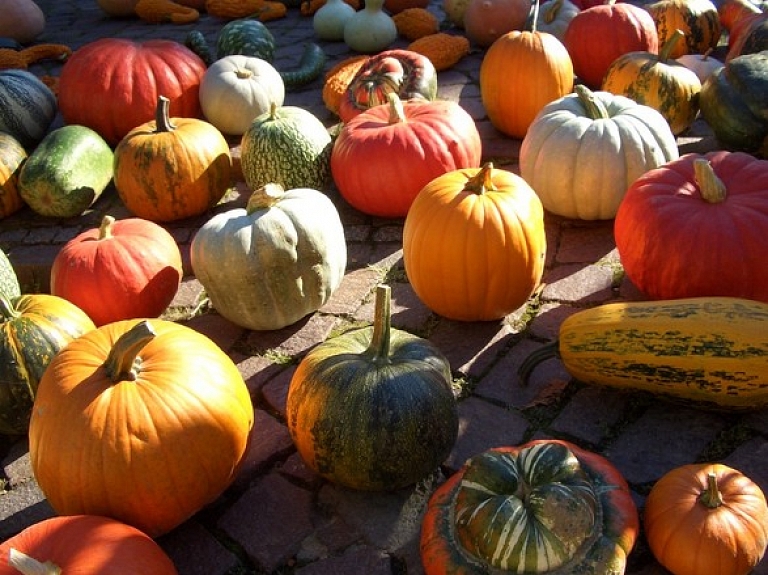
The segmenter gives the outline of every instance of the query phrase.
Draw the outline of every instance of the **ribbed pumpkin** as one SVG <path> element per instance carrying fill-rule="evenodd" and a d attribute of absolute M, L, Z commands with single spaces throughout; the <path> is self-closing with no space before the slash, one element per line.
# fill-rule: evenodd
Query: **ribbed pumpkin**
<path fill-rule="evenodd" d="M 493 43 L 483 58 L 480 70 L 479 84 L 483 105 L 493 126 L 511 137 L 522 139 L 536 115 L 545 105 L 571 92 L 574 84 L 574 73 L 571 59 L 565 47 L 555 36 L 544 32 L 516 30 L 505 34 Z M 510 78 L 527 77 L 528 81 L 510 81 Z"/>
<path fill-rule="evenodd" d="M 139 218 L 160 222 L 168 222 L 202 214 L 222 198 L 231 184 L 232 161 L 229 146 L 222 134 L 212 124 L 196 118 L 169 118 L 169 99 L 161 95 L 156 104 L 156 119 L 134 128 L 123 138 L 115 149 L 114 181 L 118 194 L 128 209 Z"/>
<path fill-rule="evenodd" d="M 759 160 L 746 153 L 719 151 L 706 154 L 688 154 L 638 178 L 628 190 L 615 218 L 614 233 L 617 247 L 627 277 L 651 299 L 668 299 L 708 296 L 732 296 L 768 302 L 768 267 L 764 266 L 764 239 L 768 233 L 768 160 Z"/>
<path fill-rule="evenodd" d="M 422 561 L 426 575 L 441 575 L 487 573 L 550 573 L 600 575 L 625 573 L 628 556 L 634 545 L 639 531 L 638 514 L 627 483 L 616 468 L 604 457 L 561 440 L 536 440 L 519 446 L 493 448 L 472 457 L 431 495 L 422 524 L 420 545 Z"/>
<path fill-rule="evenodd" d="M 709 50 L 717 47 L 722 31 L 717 8 L 710 0 L 659 0 L 646 6 L 656 24 L 660 45 L 664 45 L 669 38 L 679 29 L 684 33 L 684 41 L 678 41 L 671 50 L 669 57 L 676 59 L 685 54 L 702 54 Z"/>
<path fill-rule="evenodd" d="M 520 148 L 520 174 L 536 192 L 547 211 L 564 217 L 586 220 L 610 219 L 614 217 L 628 186 L 643 173 L 678 157 L 678 149 L 676 140 L 664 118 L 654 109 L 640 105 L 628 98 L 604 92 L 593 92 L 582 85 L 577 85 L 575 92 L 545 106 L 529 128 Z"/>
<path fill-rule="evenodd" d="M 601 4 L 584 9 L 572 19 L 564 35 L 563 42 L 571 57 L 576 76 L 589 87 L 593 89 L 600 87 L 606 72 L 615 59 L 628 52 L 645 51 L 657 54 L 659 47 L 658 35 L 653 17 L 645 9 L 626 2 L 611 2 L 607 4 Z"/>
<path fill-rule="evenodd" d="M 136 527 L 153 537 L 169 532 L 222 494 L 236 476 L 248 446 L 254 415 L 249 392 L 235 363 L 208 337 L 179 323 L 152 319 L 114 322 L 89 332 L 73 341 L 54 357 L 40 382 L 29 429 L 29 455 L 35 479 L 53 509 L 60 515 L 90 514 L 110 517 Z M 72 457 L 72 445 L 76 445 L 79 457 Z"/>
<path fill-rule="evenodd" d="M 27 157 L 27 153 L 19 141 L 11 135 L 0 131 L 0 219 L 4 218 L 15 213 L 21 209 L 24 203 L 18 189 L 18 178 L 21 167 Z"/>
<path fill-rule="evenodd" d="M 183 273 L 180 249 L 171 234 L 160 226 L 150 221 L 137 218 L 130 218 L 117 221 L 108 215 L 103 218 L 100 226 L 85 231 L 68 241 L 57 254 L 51 267 L 50 288 L 52 293 L 70 301 L 87 313 L 97 326 L 125 319 L 158 317 L 168 306 L 178 290 Z"/>
<path fill-rule="evenodd" d="M 768 543 L 768 507 L 764 493 L 756 483 L 737 469 L 718 463 L 697 463 L 674 468 L 659 479 L 653 486 L 645 501 L 644 512 L 644 528 L 650 548 L 659 563 L 676 575 L 746 575 L 754 569 L 765 554 Z M 690 549 L 697 549 L 692 555 Z"/>
<path fill-rule="evenodd" d="M 389 286 L 377 286 L 373 326 L 357 329 L 329 339 L 312 349 L 302 360 L 291 379 L 286 404 L 287 425 L 299 453 L 308 466 L 330 481 L 350 488 L 368 491 L 394 490 L 413 484 L 435 471 L 450 453 L 458 435 L 458 412 L 451 386 L 450 364 L 438 349 L 427 340 L 391 327 Z"/>
<path fill-rule="evenodd" d="M 94 324 L 82 310 L 63 298 L 46 294 L 31 294 L 15 296 L 0 293 L 0 383 L 0 434 L 26 434 L 32 407 L 40 381 L 50 362 L 57 353 L 74 339 L 95 328 Z"/>
<path fill-rule="evenodd" d="M 21 289 L 14 269 L 8 257 L 2 249 L 0 249 L 0 293 L 5 295 L 8 298 L 13 298 L 21 295 Z"/>
<path fill-rule="evenodd" d="M 42 140 L 52 123 L 57 113 L 57 103 L 56 96 L 37 76 L 26 70 L 14 69 L 0 70 L 0 131 L 8 133 L 15 138 L 27 149 L 32 148 Z"/>
<path fill-rule="evenodd" d="M 278 183 L 286 189 L 308 188 L 313 189 L 323 189 L 330 178 L 330 157 L 333 145 L 330 134 L 325 126 L 314 114 L 303 108 L 296 106 L 279 106 L 272 102 L 269 111 L 256 117 L 241 139 L 241 164 L 245 183 L 252 191 L 269 183 Z"/>
<path fill-rule="evenodd" d="M 65 122 L 69 124 L 82 124 L 95 130 L 113 147 L 132 129 L 155 118 L 158 98 L 162 95 L 170 100 L 170 116 L 200 118 L 201 112 L 198 91 L 206 67 L 203 61 L 183 44 L 169 40 L 151 40 L 140 42 L 118 38 L 103 38 L 84 45 L 73 53 L 62 67 L 58 87 L 59 109 Z"/>
<path fill-rule="evenodd" d="M 319 191 L 305 188 L 285 190 L 278 184 L 269 184 L 254 191 L 244 209 L 239 208 L 217 214 L 202 226 L 194 237 L 190 249 L 191 263 L 195 276 L 203 286 L 215 309 L 234 324 L 255 330 L 275 330 L 292 324 L 321 307 L 341 283 L 346 268 L 347 251 L 343 228 L 337 210 L 328 197 Z"/>
<path fill-rule="evenodd" d="M 493 167 L 490 162 L 481 167 L 456 170 L 435 178 L 420 191 L 406 216 L 403 234 L 403 259 L 409 282 L 418 296 L 430 309 L 446 318 L 463 321 L 486 321 L 500 319 L 523 305 L 541 281 L 546 248 L 542 205 L 536 194 L 522 178 L 511 172 Z"/>
<path fill-rule="evenodd" d="M 463 26 L 466 36 L 476 45 L 482 48 L 487 48 L 504 35 L 513 31 L 518 31 L 524 28 L 531 11 L 531 3 L 527 0 L 469 0 L 463 15 Z"/>
<path fill-rule="evenodd" d="M 674 135 L 679 135 L 691 126 L 699 112 L 699 95 L 702 86 L 698 76 L 689 69 L 672 58 L 671 54 L 674 46 L 683 39 L 683 31 L 677 30 L 662 47 L 658 55 L 648 52 L 632 52 L 619 57 L 611 64 L 603 80 L 602 89 L 615 94 L 626 96 L 637 102 L 651 107 L 659 111 L 665 117 Z"/>
<path fill-rule="evenodd" d="M 341 194 L 353 207 L 367 214 L 385 217 L 405 217 L 416 195 L 433 179 L 453 170 L 464 168 L 477 168 L 480 164 L 482 148 L 480 136 L 473 119 L 458 103 L 445 100 L 429 102 L 421 101 L 402 102 L 395 93 L 390 93 L 389 104 L 372 108 L 346 123 L 334 143 L 331 158 L 331 169 L 334 181 Z"/>
<path fill-rule="evenodd" d="M 91 515 L 73 515 L 45 519 L 29 526 L 0 545 L 0 575 L 36 574 L 43 575 L 54 575 L 60 573 L 98 573 L 102 575 L 124 575 L 129 572 L 157 575 L 178 575 L 173 562 L 158 544 L 146 534 L 135 528 L 110 518 Z"/>

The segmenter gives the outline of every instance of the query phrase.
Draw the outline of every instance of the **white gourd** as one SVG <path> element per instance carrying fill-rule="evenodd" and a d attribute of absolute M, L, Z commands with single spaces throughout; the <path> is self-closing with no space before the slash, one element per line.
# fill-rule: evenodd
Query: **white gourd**
<path fill-rule="evenodd" d="M 365 8 L 355 13 L 347 22 L 344 29 L 344 40 L 347 45 L 354 50 L 365 53 L 374 53 L 383 50 L 391 45 L 396 40 L 398 35 L 396 26 L 393 19 L 383 11 L 383 0 L 366 0 Z"/>
<path fill-rule="evenodd" d="M 343 0 L 327 0 L 325 4 L 313 15 L 313 28 L 319 39 L 331 41 L 340 41 L 344 40 L 344 30 L 348 21 L 357 11 Z"/>

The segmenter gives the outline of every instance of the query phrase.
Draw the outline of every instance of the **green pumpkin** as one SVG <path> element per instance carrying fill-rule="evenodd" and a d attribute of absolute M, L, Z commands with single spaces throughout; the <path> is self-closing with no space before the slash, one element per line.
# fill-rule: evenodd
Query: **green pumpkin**
<path fill-rule="evenodd" d="M 241 165 L 245 182 L 250 189 L 256 189 L 269 183 L 278 183 L 286 189 L 304 188 L 323 189 L 330 179 L 330 157 L 332 149 L 332 140 L 329 132 L 320 120 L 310 112 L 297 106 L 279 106 L 273 102 L 269 110 L 256 118 L 242 136 L 241 143 Z"/>
<path fill-rule="evenodd" d="M 259 57 L 271 63 L 273 59 L 276 46 L 274 37 L 266 25 L 255 19 L 239 19 L 231 21 L 222 27 L 217 38 L 217 58 L 235 54 Z"/>
<path fill-rule="evenodd" d="M 389 286 L 378 286 L 373 326 L 348 332 L 319 344 L 306 355 L 296 370 L 289 386 L 286 411 L 288 428 L 299 453 L 308 466 L 330 481 L 350 488 L 368 491 L 392 490 L 410 485 L 429 475 L 447 458 L 455 443 L 458 432 L 458 412 L 452 389 L 449 363 L 436 347 L 428 341 L 404 331 L 391 328 Z"/>
<path fill-rule="evenodd" d="M 78 307 L 61 297 L 45 294 L 32 294 L 9 298 L 0 293 L 0 433 L 9 435 L 26 434 L 38 385 L 48 365 L 56 354 L 71 341 L 95 328 L 94 322 Z"/>
<path fill-rule="evenodd" d="M 6 254 L 0 249 L 0 294 L 6 295 L 6 298 L 13 298 L 18 297 L 21 293 L 19 282 L 14 269 Z"/>

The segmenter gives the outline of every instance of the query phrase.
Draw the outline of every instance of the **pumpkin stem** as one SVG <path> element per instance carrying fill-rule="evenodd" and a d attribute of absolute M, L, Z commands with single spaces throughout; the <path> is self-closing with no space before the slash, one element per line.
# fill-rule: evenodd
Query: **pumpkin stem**
<path fill-rule="evenodd" d="M 158 104 L 156 108 L 156 132 L 170 132 L 176 128 L 172 123 L 169 115 L 170 101 L 167 97 L 160 95 L 158 98 Z"/>
<path fill-rule="evenodd" d="M 253 191 L 246 204 L 246 211 L 249 215 L 256 211 L 270 208 L 274 205 L 281 199 L 285 192 L 283 186 L 278 183 L 268 183 Z"/>
<path fill-rule="evenodd" d="M 497 190 L 492 180 L 493 162 L 486 162 L 474 176 L 467 181 L 464 187 L 464 191 L 481 195 L 487 192 Z"/>
<path fill-rule="evenodd" d="M 676 29 L 663 45 L 659 52 L 658 58 L 660 62 L 664 62 L 669 60 L 671 52 L 677 44 L 685 35 L 683 31 L 679 29 Z"/>
<path fill-rule="evenodd" d="M 119 337 L 112 347 L 104 365 L 108 375 L 114 384 L 120 381 L 133 381 L 137 379 L 141 364 L 140 352 L 157 335 L 147 319 L 139 322 L 129 330 Z"/>
<path fill-rule="evenodd" d="M 6 321 L 19 317 L 20 313 L 15 309 L 10 300 L 4 292 L 0 292 L 0 325 Z"/>
<path fill-rule="evenodd" d="M 533 34 L 537 31 L 537 27 L 540 5 L 539 0 L 534 0 L 532 10 L 533 11 L 532 16 L 532 23 L 531 30 Z"/>
<path fill-rule="evenodd" d="M 549 359 L 560 357 L 559 346 L 559 342 L 556 340 L 542 346 L 528 355 L 521 364 L 518 369 L 518 374 L 523 385 L 527 385 L 534 369 L 541 363 Z"/>
<path fill-rule="evenodd" d="M 725 200 L 727 193 L 726 187 L 722 180 L 716 175 L 709 161 L 704 158 L 696 158 L 693 163 L 695 180 L 699 188 L 701 196 L 706 202 L 715 204 L 723 202 Z"/>
<path fill-rule="evenodd" d="M 389 117 L 388 122 L 390 125 L 400 123 L 405 123 L 406 119 L 404 107 L 402 101 L 396 92 L 389 92 L 387 95 L 389 103 Z"/>
<path fill-rule="evenodd" d="M 105 215 L 102 219 L 99 229 L 99 235 L 98 239 L 101 240 L 108 239 L 112 237 L 112 228 L 115 221 L 115 218 L 109 215 Z"/>
<path fill-rule="evenodd" d="M 577 84 L 573 88 L 585 110 L 587 117 L 593 120 L 602 119 L 609 119 L 610 116 L 605 106 L 594 94 L 590 89 L 582 84 Z"/>
<path fill-rule="evenodd" d="M 700 496 L 699 501 L 708 508 L 715 509 L 723 504 L 723 499 L 717 483 L 717 475 L 713 472 L 709 472 L 707 476 L 707 488 Z"/>
<path fill-rule="evenodd" d="M 61 568 L 49 561 L 44 563 L 38 561 L 18 550 L 11 548 L 9 552 L 8 561 L 8 565 L 24 575 L 58 575 L 62 572 Z"/>
<path fill-rule="evenodd" d="M 235 70 L 235 75 L 236 75 L 238 79 L 247 79 L 251 77 L 253 73 L 249 70 L 245 68 L 237 68 L 239 69 Z"/>
<path fill-rule="evenodd" d="M 372 356 L 373 362 L 379 365 L 389 363 L 390 359 L 391 306 L 391 288 L 387 285 L 380 285 L 376 287 L 375 298 L 375 303 L 373 329 L 371 341 L 366 351 L 367 355 Z"/>
<path fill-rule="evenodd" d="M 274 120 L 276 118 L 276 114 L 278 106 L 276 102 L 271 100 L 270 105 L 269 116 L 270 120 Z"/>

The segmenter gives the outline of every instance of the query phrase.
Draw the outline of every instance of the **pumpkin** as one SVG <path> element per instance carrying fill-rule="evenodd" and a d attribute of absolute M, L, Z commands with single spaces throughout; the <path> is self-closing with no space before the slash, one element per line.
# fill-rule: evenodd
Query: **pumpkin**
<path fill-rule="evenodd" d="M 45 15 L 37 3 L 32 0 L 0 0 L 0 11 L 3 15 L 0 25 L 0 37 L 10 38 L 22 44 L 27 44 L 32 42 L 43 33 L 46 23 Z"/>
<path fill-rule="evenodd" d="M 754 54 L 749 54 L 737 57 L 727 62 L 725 67 L 713 73 L 703 85 L 700 94 L 699 102 L 701 115 L 714 133 L 720 145 L 729 150 L 746 152 L 763 158 L 768 159 L 768 104 L 763 96 L 768 90 L 768 50 Z"/>
<path fill-rule="evenodd" d="M 14 269 L 8 257 L 4 251 L 0 248 L 0 294 L 4 294 L 8 298 L 13 298 L 21 295 L 21 289 Z"/>
<path fill-rule="evenodd" d="M 431 495 L 421 527 L 420 552 L 426 575 L 445 575 L 460 573 L 579 573 L 593 575 L 624 573 L 628 555 L 634 546 L 639 530 L 639 520 L 629 487 L 619 471 L 604 457 L 562 440 L 536 440 L 517 446 L 493 448 L 473 456 Z"/>
<path fill-rule="evenodd" d="M 534 9 L 526 25 L 526 29 L 534 30 L 550 33 L 563 43 L 565 32 L 571 21 L 580 11 L 579 7 L 569 0 L 548 0 L 541 2 L 537 13 Z"/>
<path fill-rule="evenodd" d="M 654 109 L 638 104 L 628 98 L 598 91 L 594 93 L 582 85 L 577 85 L 575 92 L 545 106 L 534 120 L 522 142 L 519 155 L 520 174 L 536 192 L 547 211 L 564 217 L 585 220 L 606 220 L 614 217 L 628 186 L 643 173 L 678 157 L 677 142 L 664 118 Z"/>
<path fill-rule="evenodd" d="M 498 39 L 510 32 L 522 30 L 525 26 L 531 10 L 531 2 L 527 0 L 469 0 L 463 18 L 463 26 L 465 34 L 473 43 L 482 48 L 488 48 Z"/>
<path fill-rule="evenodd" d="M 40 381 L 29 428 L 29 455 L 34 476 L 52 508 L 60 515 L 92 514 L 110 517 L 133 526 L 155 538 L 173 529 L 221 495 L 236 477 L 248 445 L 254 414 L 249 392 L 235 363 L 208 337 L 182 324 L 158 319 L 117 321 L 95 329 L 76 339 L 54 357 Z M 71 445 L 77 445 L 80 457 L 72 457 Z"/>
<path fill-rule="evenodd" d="M 177 42 L 169 40 L 149 40 L 141 42 L 117 38 L 102 38 L 82 46 L 69 57 L 62 68 L 58 82 L 59 109 L 65 123 L 85 125 L 95 130 L 113 147 L 131 130 L 153 119 L 156 113 L 158 98 L 163 95 L 170 100 L 169 114 L 173 117 L 201 117 L 201 111 L 198 94 L 201 81 L 206 69 L 204 62 L 188 48 Z M 92 70 L 100 70 L 96 76 Z"/>
<path fill-rule="evenodd" d="M 349 19 L 356 13 L 356 10 L 344 0 L 327 0 L 313 15 L 313 30 L 319 39 L 331 41 L 342 41 L 344 38 L 344 28 Z"/>
<path fill-rule="evenodd" d="M 493 167 L 491 162 L 480 167 L 455 170 L 434 179 L 419 192 L 406 216 L 403 233 L 403 259 L 408 279 L 417 296 L 433 311 L 446 318 L 463 321 L 488 321 L 502 318 L 523 305 L 538 285 L 542 277 L 546 247 L 542 205 L 535 193 L 522 178 L 511 172 Z"/>
<path fill-rule="evenodd" d="M 425 55 L 408 50 L 394 49 L 384 51 L 369 57 L 363 62 L 350 82 L 339 104 L 339 115 L 342 122 L 347 122 L 365 110 L 388 102 L 388 94 L 396 93 L 402 101 L 413 99 L 431 101 L 437 98 L 437 73 L 435 67 Z"/>
<path fill-rule="evenodd" d="M 653 486 L 645 501 L 644 514 L 644 528 L 649 546 L 659 563 L 675 575 L 698 575 L 705 572 L 714 575 L 747 575 L 762 559 L 768 545 L 768 507 L 764 493 L 755 482 L 738 470 L 720 463 L 695 463 L 674 468 L 659 479 Z"/>
<path fill-rule="evenodd" d="M 768 391 L 764 383 L 768 375 L 765 358 L 768 347 L 764 335 L 768 326 L 768 304 L 741 298 L 719 297 L 699 297 L 663 300 L 609 303 L 578 311 L 565 319 L 560 325 L 558 339 L 531 353 L 520 366 L 519 375 L 525 384 L 537 365 L 550 358 L 559 357 L 567 371 L 580 382 L 626 391 L 642 391 L 663 399 L 681 402 L 687 406 L 731 412 L 743 412 L 768 406 Z"/>
<path fill-rule="evenodd" d="M 347 253 L 344 231 L 336 208 L 326 195 L 316 190 L 304 188 L 285 190 L 278 184 L 269 184 L 253 191 L 246 206 L 217 214 L 202 226 L 193 238 L 190 250 L 191 264 L 195 276 L 203 286 L 214 308 L 224 317 L 235 324 L 254 330 L 275 330 L 292 324 L 321 307 L 339 286 L 345 273 Z"/>
<path fill-rule="evenodd" d="M 571 57 L 576 76 L 591 89 L 600 88 L 604 77 L 611 64 L 620 56 L 627 53 L 641 51 L 654 54 L 658 52 L 659 42 L 655 23 L 650 13 L 643 8 L 624 2 L 611 2 L 590 7 L 582 10 L 571 21 L 564 35 L 563 42 Z"/>
<path fill-rule="evenodd" d="M 156 119 L 134 128 L 123 138 L 115 149 L 114 182 L 119 196 L 127 208 L 138 217 L 153 221 L 168 222 L 199 215 L 217 204 L 231 185 L 232 162 L 229 145 L 221 133 L 212 124 L 196 118 L 169 118 L 170 101 L 161 95 L 156 105 Z"/>
<path fill-rule="evenodd" d="M 524 137 L 532 121 L 545 105 L 572 92 L 574 83 L 573 65 L 567 50 L 554 35 L 535 31 L 511 31 L 495 41 L 487 51 L 481 63 L 479 82 L 482 103 L 493 126 L 504 134 L 520 139 Z M 528 76 L 531 82 L 510 82 L 509 77 Z"/>
<path fill-rule="evenodd" d="M 135 7 L 139 0 L 97 0 L 97 5 L 108 15 L 114 17 L 127 17 L 135 15 Z"/>
<path fill-rule="evenodd" d="M 4 218 L 17 212 L 23 207 L 24 203 L 18 189 L 18 178 L 21 167 L 27 157 L 27 153 L 19 141 L 11 135 L 0 131 L 0 219 Z"/>
<path fill-rule="evenodd" d="M 31 149 L 43 139 L 57 114 L 57 102 L 56 97 L 50 89 L 32 73 L 26 70 L 16 69 L 0 70 L 0 131 L 8 133 L 16 139 L 27 149 Z"/>
<path fill-rule="evenodd" d="M 415 483 L 435 471 L 450 453 L 458 436 L 458 410 L 451 386 L 450 364 L 438 349 L 428 340 L 391 327 L 389 286 L 379 285 L 376 290 L 374 326 L 349 331 L 319 344 L 302 359 L 291 380 L 286 403 L 286 418 L 289 431 L 300 456 L 309 467 L 328 480 L 350 488 L 367 491 L 395 490 Z"/>
<path fill-rule="evenodd" d="M 82 310 L 65 299 L 50 294 L 31 294 L 16 296 L 0 293 L 0 383 L 0 434 L 21 435 L 26 433 L 33 404 L 40 380 L 54 356 L 72 340 L 95 328 L 94 324 Z"/>
<path fill-rule="evenodd" d="M 252 191 L 268 183 L 278 183 L 286 189 L 303 188 L 322 189 L 330 178 L 330 156 L 332 148 L 331 136 L 324 124 L 314 115 L 305 109 L 297 106 L 281 106 L 271 103 L 269 111 L 256 117 L 241 139 L 241 164 L 245 183 Z"/>
<path fill-rule="evenodd" d="M 685 54 L 702 54 L 706 51 L 717 47 L 722 31 L 717 8 L 711 0 L 658 0 L 646 6 L 652 16 L 656 25 L 660 45 L 664 45 L 667 41 L 678 29 L 684 33 L 684 41 L 676 42 L 668 56 L 675 59 Z"/>
<path fill-rule="evenodd" d="M 128 571 L 161 575 L 177 575 L 177 571 L 169 557 L 155 541 L 140 530 L 110 518 L 91 515 L 74 515 L 63 517 L 52 517 L 33 524 L 0 545 L 0 575 L 17 575 L 21 573 L 37 574 L 74 573 L 98 573 L 102 575 L 123 575 Z"/>
<path fill-rule="evenodd" d="M 702 85 L 697 75 L 688 68 L 671 58 L 673 47 L 682 40 L 683 31 L 677 30 L 662 47 L 658 55 L 648 52 L 634 52 L 622 55 L 613 62 L 606 73 L 602 86 L 604 91 L 626 96 L 641 104 L 649 106 L 659 111 L 665 117 L 674 135 L 679 135 L 692 125 L 699 111 L 699 95 Z"/>
<path fill-rule="evenodd" d="M 106 215 L 98 228 L 86 230 L 67 242 L 56 255 L 51 268 L 50 281 L 50 293 L 71 301 L 87 313 L 97 326 L 125 319 L 158 317 L 172 301 L 179 287 L 183 273 L 180 249 L 169 232 L 151 221 L 133 218 L 116 221 L 112 216 Z"/>
<path fill-rule="evenodd" d="M 333 179 L 341 195 L 355 208 L 367 214 L 384 217 L 405 217 L 416 195 L 433 179 L 455 169 L 479 167 L 483 145 L 473 119 L 458 103 L 446 100 L 428 102 L 420 101 L 403 102 L 392 92 L 389 104 L 372 108 L 344 124 L 333 146 L 330 163 Z"/>
<path fill-rule="evenodd" d="M 383 9 L 384 0 L 366 0 L 363 9 L 355 12 L 346 22 L 344 28 L 344 42 L 353 50 L 364 53 L 375 53 L 387 49 L 397 38 L 397 29 L 393 19 Z"/>
<path fill-rule="evenodd" d="M 201 82 L 199 96 L 203 113 L 207 121 L 225 134 L 240 136 L 246 131 L 256 117 L 268 111 L 272 102 L 279 106 L 283 105 L 285 94 L 285 86 L 277 70 L 269 63 L 259 58 L 241 55 L 230 55 L 217 60 L 206 71 Z"/>
<path fill-rule="evenodd" d="M 697 76 L 702 84 L 702 88 L 706 80 L 716 71 L 723 67 L 724 63 L 712 56 L 712 50 L 708 50 L 702 54 L 685 54 L 675 59 L 680 63 L 694 72 Z"/>
<path fill-rule="evenodd" d="M 768 192 L 768 162 L 741 152 L 718 151 L 705 154 L 688 154 L 638 178 L 628 190 L 617 214 L 614 226 L 616 245 L 627 277 L 651 299 L 667 299 L 708 296 L 733 296 L 768 302 L 768 269 L 762 263 L 764 256 L 761 247 L 768 231 L 768 208 L 765 203 Z"/>
<path fill-rule="evenodd" d="M 726 61 L 730 60 L 738 56 L 748 54 L 764 51 L 768 51 L 768 13 L 764 13 L 749 19 L 745 18 L 738 22 L 733 30 L 733 36 L 735 39 L 729 43 L 729 49 L 726 55 Z"/>

